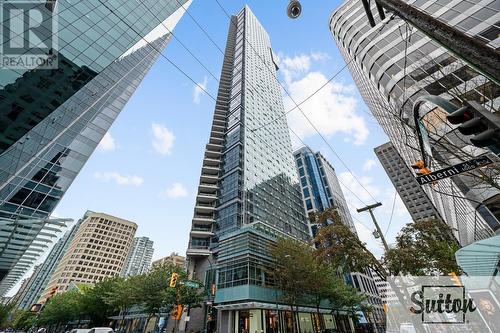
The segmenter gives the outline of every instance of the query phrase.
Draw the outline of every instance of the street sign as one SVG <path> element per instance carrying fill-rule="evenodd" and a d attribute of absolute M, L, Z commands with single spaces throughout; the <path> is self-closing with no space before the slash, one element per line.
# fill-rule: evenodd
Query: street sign
<path fill-rule="evenodd" d="M 473 159 L 450 167 L 435 171 L 428 174 L 416 177 L 416 179 L 420 185 L 422 185 L 440 180 L 446 178 L 453 176 L 479 168 L 486 165 L 494 163 L 492 159 L 486 155 L 484 155 Z"/>
<path fill-rule="evenodd" d="M 181 285 L 185 285 L 186 287 L 195 288 L 199 288 L 200 286 L 201 285 L 197 282 L 189 280 L 185 281 L 180 281 L 180 282 Z"/>

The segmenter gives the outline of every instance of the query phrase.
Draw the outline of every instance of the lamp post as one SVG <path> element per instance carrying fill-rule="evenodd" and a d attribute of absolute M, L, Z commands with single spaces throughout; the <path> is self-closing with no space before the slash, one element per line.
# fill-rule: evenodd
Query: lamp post
<path fill-rule="evenodd" d="M 208 333 L 208 327 L 207 323 L 208 323 L 209 314 L 211 311 L 213 304 L 213 298 L 212 291 L 213 291 L 215 295 L 215 288 L 213 288 L 213 284 L 215 283 L 215 279 L 214 278 L 214 282 L 210 284 L 209 296 L 209 300 L 205 301 L 206 308 L 205 309 L 204 331 L 204 333 Z M 206 257 L 209 263 L 209 271 L 212 272 L 213 263 L 210 259 L 210 257 Z"/>

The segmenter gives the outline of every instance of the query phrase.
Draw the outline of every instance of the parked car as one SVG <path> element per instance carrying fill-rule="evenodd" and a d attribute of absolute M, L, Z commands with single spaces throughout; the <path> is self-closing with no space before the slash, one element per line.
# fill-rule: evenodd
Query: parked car
<path fill-rule="evenodd" d="M 89 329 L 85 329 L 77 328 L 76 329 L 72 329 L 72 330 L 68 332 L 70 333 L 87 333 L 91 330 Z"/>
<path fill-rule="evenodd" d="M 87 333 L 114 333 L 114 330 L 112 328 L 108 327 L 95 327 L 86 332 Z"/>

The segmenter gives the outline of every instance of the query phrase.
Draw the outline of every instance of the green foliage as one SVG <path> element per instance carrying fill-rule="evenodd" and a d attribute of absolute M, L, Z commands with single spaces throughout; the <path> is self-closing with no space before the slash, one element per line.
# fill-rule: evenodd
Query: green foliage
<path fill-rule="evenodd" d="M 16 309 L 13 313 L 12 328 L 16 330 L 26 330 L 31 327 L 32 327 L 36 319 L 35 320 L 35 315 L 33 315 L 30 311 L 26 310 Z"/>
<path fill-rule="evenodd" d="M 278 240 L 270 250 L 271 255 L 278 265 L 272 273 L 282 293 L 282 300 L 292 305 L 305 304 L 313 304 L 319 309 L 321 303 L 329 300 L 331 308 L 356 311 L 364 300 L 364 296 L 359 295 L 356 289 L 349 286 L 338 276 L 338 272 L 327 262 L 318 255 L 318 251 L 309 245 L 289 238 L 283 238 Z"/>
<path fill-rule="evenodd" d="M 455 260 L 455 252 L 460 248 L 453 236 L 450 228 L 442 222 L 437 220 L 428 220 L 426 221 L 419 221 L 408 224 L 402 229 L 396 238 L 396 244 L 384 255 L 384 262 L 390 272 L 395 275 L 407 275 L 407 274 L 420 276 L 425 275 L 443 275 L 452 272 L 461 273 L 460 269 Z"/>
<path fill-rule="evenodd" d="M 362 271 L 368 267 L 375 271 L 382 277 L 386 277 L 386 272 L 384 268 L 381 264 L 359 239 L 347 226 L 342 223 L 336 210 L 332 209 L 328 209 L 320 214 L 311 214 L 310 218 L 312 223 L 317 224 L 319 227 L 314 241 L 318 248 L 318 256 L 328 263 L 332 266 L 344 272 L 351 272 Z"/>
<path fill-rule="evenodd" d="M 82 295 L 78 290 L 73 290 L 65 293 L 56 294 L 48 300 L 40 314 L 38 322 L 41 324 L 46 325 L 61 323 L 65 323 L 79 318 L 82 313 Z"/>
<path fill-rule="evenodd" d="M 144 306 L 146 312 L 152 315 L 157 312 L 160 307 L 165 311 L 170 311 L 175 304 L 179 304 L 188 305 L 192 307 L 200 306 L 203 299 L 203 289 L 196 289 L 187 287 L 181 284 L 180 281 L 187 280 L 189 275 L 180 267 L 169 264 L 163 265 L 155 266 L 152 270 L 138 278 L 138 282 L 140 286 L 140 292 L 141 296 L 138 300 L 140 304 Z M 179 273 L 177 285 L 173 288 L 169 287 L 170 278 L 173 272 Z M 201 281 L 194 280 L 201 285 Z"/>
<path fill-rule="evenodd" d="M 196 307 L 200 306 L 204 296 L 203 288 L 197 289 L 186 287 L 179 282 L 187 279 L 187 273 L 180 268 L 172 265 L 163 265 L 154 268 L 146 274 L 127 278 L 115 277 L 103 280 L 93 285 L 82 285 L 79 290 L 74 290 L 55 295 L 47 301 L 39 317 L 39 323 L 44 325 L 63 324 L 80 319 L 89 319 L 92 326 L 99 326 L 108 325 L 110 316 L 118 315 L 121 311 L 126 311 L 135 305 L 143 306 L 145 311 L 151 316 L 158 312 L 160 308 L 164 311 L 170 311 L 175 304 L 180 304 Z M 169 288 L 169 280 L 172 272 L 177 272 L 179 276 L 178 283 L 175 288 Z M 200 284 L 200 281 L 194 281 Z"/>
<path fill-rule="evenodd" d="M 14 307 L 10 304 L 0 304 L 0 328 L 6 328 L 8 324 L 7 321 L 11 312 L 13 308 Z"/>

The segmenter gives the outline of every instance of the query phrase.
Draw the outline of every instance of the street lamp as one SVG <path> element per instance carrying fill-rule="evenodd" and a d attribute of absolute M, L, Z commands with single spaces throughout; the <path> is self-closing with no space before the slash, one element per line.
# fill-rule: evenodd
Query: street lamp
<path fill-rule="evenodd" d="M 210 286 L 209 293 L 209 300 L 205 301 L 206 306 L 205 311 L 204 331 L 204 333 L 208 333 L 208 326 L 209 310 L 210 308 L 210 313 L 213 305 L 213 297 L 215 294 L 215 288 L 213 288 L 213 284 L 215 283 L 215 278 L 214 281 Z M 210 257 L 206 257 L 209 263 L 209 271 L 212 272 L 213 263 L 210 259 Z M 207 287 L 206 285 L 205 288 Z M 212 294 L 213 291 L 213 296 Z"/>

